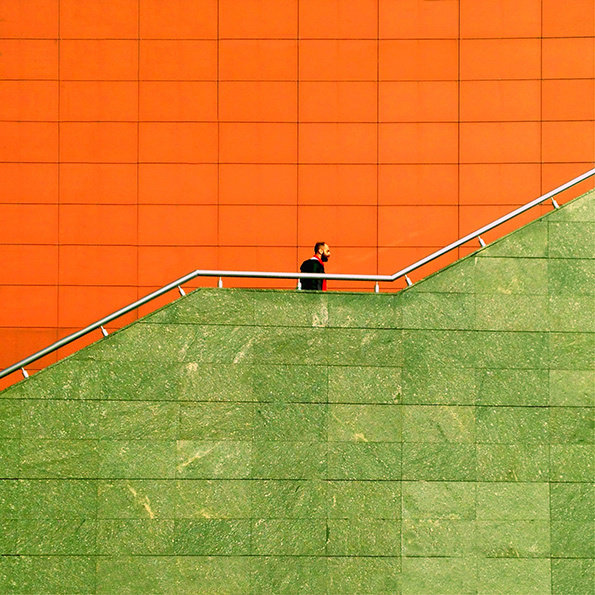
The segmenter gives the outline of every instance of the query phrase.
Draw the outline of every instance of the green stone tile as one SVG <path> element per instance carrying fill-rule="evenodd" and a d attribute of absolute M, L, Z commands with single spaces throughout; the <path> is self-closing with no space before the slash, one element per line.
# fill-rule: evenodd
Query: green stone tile
<path fill-rule="evenodd" d="M 589 190 L 588 192 L 575 199 L 563 205 L 561 209 L 548 213 L 547 222 L 556 221 L 595 221 L 595 217 L 593 213 L 593 190 Z"/>
<path fill-rule="evenodd" d="M 293 557 L 283 556 L 276 556 L 272 557 L 253 557 L 252 595 L 326 595 L 328 591 L 329 580 L 328 563 L 327 559 L 322 557 L 300 556 Z M 240 593 L 246 593 L 251 592 L 247 590 Z"/>
<path fill-rule="evenodd" d="M 251 363 L 257 356 L 262 333 L 260 328 L 247 326 L 189 326 L 187 331 L 180 333 L 179 346 L 177 354 L 181 361 L 186 362 L 226 364 Z M 189 331 L 190 337 L 186 339 Z"/>
<path fill-rule="evenodd" d="M 329 445 L 328 464 L 328 479 L 345 480 L 401 480 L 401 445 L 397 443 L 334 443 Z"/>
<path fill-rule="evenodd" d="M 229 440 L 221 441 L 177 441 L 177 464 L 174 468 L 177 478 L 226 479 L 234 479 L 247 478 L 251 476 L 253 450 L 251 442 L 233 441 Z"/>
<path fill-rule="evenodd" d="M 264 480 L 250 482 L 250 489 L 252 508 L 252 516 L 256 518 L 277 519 L 325 519 L 327 515 L 327 490 L 331 489 L 332 483 L 327 486 L 327 482 L 319 480 L 308 481 L 298 480 Z"/>
<path fill-rule="evenodd" d="M 22 585 L 21 575 L 24 561 L 21 557 L 13 556 L 0 556 L 0 592 L 5 593 L 16 593 L 18 588 Z"/>
<path fill-rule="evenodd" d="M 552 559 L 551 563 L 552 567 L 552 595 L 591 595 L 595 589 L 595 560 L 583 559 Z"/>
<path fill-rule="evenodd" d="M 550 300 L 547 295 L 487 294 L 476 296 L 476 311 L 474 328 L 487 331 L 546 331 L 550 329 L 550 314 L 557 320 L 556 313 L 550 310 Z"/>
<path fill-rule="evenodd" d="M 17 512 L 20 507 L 20 496 L 22 492 L 20 488 L 23 482 L 19 480 L 0 480 L 0 519 L 14 519 L 18 518 Z"/>
<path fill-rule="evenodd" d="M 0 558 L 6 556 L 16 556 L 18 551 L 17 548 L 18 526 L 18 521 L 14 520 L 10 520 L 0 519 Z M 2 579 L 0 579 L 0 588 L 2 588 Z M 2 572 L 2 568 L 0 564 L 0 575 Z M 1 592 L 7 592 L 6 590 Z"/>
<path fill-rule="evenodd" d="M 384 294 L 367 294 L 329 293 L 327 298 L 328 302 L 328 325 L 332 327 L 361 328 L 400 328 L 402 323 L 401 299 L 398 295 Z"/>
<path fill-rule="evenodd" d="M 549 376 L 550 380 L 549 385 L 549 404 L 559 406 L 595 406 L 595 371 L 567 370 L 550 370 Z"/>
<path fill-rule="evenodd" d="M 21 444 L 20 440 L 0 439 L 0 479 L 13 479 L 19 477 L 21 473 L 22 463 L 21 448 Z"/>
<path fill-rule="evenodd" d="M 477 519 L 483 521 L 520 521 L 549 520 L 549 489 L 547 483 L 479 483 L 477 494 Z"/>
<path fill-rule="evenodd" d="M 102 520 L 98 522 L 97 539 L 97 547 L 99 555 L 161 555 L 165 556 L 174 554 L 174 521 L 162 519 L 141 520 L 135 519 Z"/>
<path fill-rule="evenodd" d="M 103 402 L 99 407 L 99 433 L 101 438 L 118 440 L 139 439 L 168 440 L 176 440 L 178 432 L 179 405 L 175 403 L 153 402 L 127 402 L 114 401 L 110 402 Z"/>
<path fill-rule="evenodd" d="M 557 444 L 591 444 L 595 443 L 595 409 L 591 407 L 552 407 L 549 412 L 550 442 Z"/>
<path fill-rule="evenodd" d="M 176 442 L 169 440 L 101 440 L 99 444 L 99 476 L 108 479 L 157 479 L 174 477 L 176 468 Z"/>
<path fill-rule="evenodd" d="M 472 255 L 457 261 L 434 273 L 416 283 L 413 287 L 407 289 L 407 293 L 474 293 L 475 285 L 475 263 L 477 257 Z"/>
<path fill-rule="evenodd" d="M 534 258 L 545 257 L 547 253 L 548 232 L 547 225 L 547 221 L 541 220 L 537 220 L 514 231 L 508 235 L 496 241 L 483 250 L 479 252 L 478 257 L 509 257 Z"/>
<path fill-rule="evenodd" d="M 446 406 L 404 405 L 403 410 L 403 442 L 438 442 L 461 443 L 473 443 L 475 439 L 475 413 L 473 407 L 463 406 Z"/>
<path fill-rule="evenodd" d="M 512 295 L 516 294 L 533 295 L 544 295 L 548 293 L 548 260 L 539 258 L 527 258 L 483 257 L 476 260 L 475 293 L 480 294 L 499 294 Z"/>
<path fill-rule="evenodd" d="M 20 570 L 18 583 L 13 585 L 14 593 L 32 594 L 34 593 L 91 595 L 95 593 L 96 583 L 96 562 L 94 557 L 78 556 L 22 556 L 20 560 Z"/>
<path fill-rule="evenodd" d="M 439 443 L 411 443 L 403 442 L 403 480 L 441 481 L 474 481 L 476 477 L 476 452 L 475 445 L 469 444 Z"/>
<path fill-rule="evenodd" d="M 448 557 L 405 557 L 403 561 L 403 572 L 402 595 L 472 595 L 478 592 L 476 585 L 476 564 L 475 559 Z"/>
<path fill-rule="evenodd" d="M 548 393 L 549 389 L 548 378 L 548 370 L 523 369 L 478 369 L 475 373 L 477 391 L 476 404 L 487 406 L 543 406 L 548 404 Z"/>
<path fill-rule="evenodd" d="M 399 519 L 401 515 L 401 483 L 396 481 L 330 481 L 328 485 L 328 500 L 329 504 L 328 515 L 330 519 Z"/>
<path fill-rule="evenodd" d="M 550 486 L 550 497 L 551 517 L 552 521 L 578 522 L 593 521 L 595 510 L 595 484 L 591 483 L 552 483 Z"/>
<path fill-rule="evenodd" d="M 538 521 L 481 521 L 477 523 L 478 551 L 483 558 L 548 558 L 550 554 L 550 522 L 543 520 Z"/>
<path fill-rule="evenodd" d="M 562 258 L 591 259 L 595 258 L 595 224 L 591 221 L 553 221 L 548 223 L 549 241 L 548 257 L 553 258 Z"/>
<path fill-rule="evenodd" d="M 542 444 L 547 443 L 549 434 L 548 427 L 548 409 L 544 407 L 477 407 L 475 412 L 476 420 L 476 434 L 478 443 L 494 443 L 498 444 L 515 443 L 537 443 Z"/>
<path fill-rule="evenodd" d="M 402 485 L 403 493 L 403 518 L 416 519 L 475 520 L 476 508 L 476 484 L 472 482 L 426 482 L 404 481 Z"/>
<path fill-rule="evenodd" d="M 549 559 L 521 559 L 517 560 L 507 559 L 485 559 L 478 566 L 477 592 L 487 595 L 511 595 L 519 593 L 526 595 L 549 595 L 551 591 L 551 565 Z"/>
<path fill-rule="evenodd" d="M 21 452 L 21 478 L 81 478 L 97 478 L 100 466 L 100 448 L 99 441 L 91 440 L 38 440 L 23 441 Z"/>
<path fill-rule="evenodd" d="M 175 519 L 243 519 L 252 517 L 252 510 L 250 494 L 251 482 L 240 480 L 177 480 L 175 484 Z"/>
<path fill-rule="evenodd" d="M 328 370 L 328 401 L 332 403 L 374 403 L 395 404 L 401 401 L 402 387 L 402 369 L 397 367 L 332 366 Z"/>
<path fill-rule="evenodd" d="M 474 333 L 474 347 L 477 353 L 475 361 L 478 368 L 487 368 L 530 369 L 535 370 L 548 368 L 550 363 L 549 357 L 548 338 L 552 334 L 537 332 L 499 332 L 481 331 Z"/>
<path fill-rule="evenodd" d="M 252 562 L 251 558 L 226 556 L 204 557 L 183 556 L 176 559 L 176 582 L 169 586 L 169 594 L 174 590 L 181 595 L 211 595 L 215 593 L 225 593 L 231 595 L 251 593 L 251 578 Z"/>
<path fill-rule="evenodd" d="M 252 479 L 325 479 L 327 472 L 327 444 L 314 442 L 294 442 L 274 441 L 268 442 L 254 442 L 253 449 L 253 462 Z"/>
<path fill-rule="evenodd" d="M 216 401 L 233 402 L 237 401 L 248 402 L 257 400 L 253 388 L 253 379 L 258 368 L 254 369 L 251 364 L 229 364 L 221 363 L 216 365 L 200 363 L 192 361 L 180 365 L 175 371 L 175 393 L 173 398 L 183 401 L 206 401 L 211 402 Z"/>
<path fill-rule="evenodd" d="M 475 314 L 475 295 L 462 293 L 421 293 L 407 292 L 403 298 L 403 329 L 449 329 L 460 330 L 474 328 Z"/>
<path fill-rule="evenodd" d="M 469 557 L 475 553 L 475 522 L 468 520 L 431 519 L 408 519 L 403 522 L 403 556 L 429 558 L 435 557 L 454 558 Z"/>
<path fill-rule="evenodd" d="M 255 399 L 262 402 L 278 402 L 325 403 L 327 400 L 329 371 L 326 366 L 316 365 L 262 365 L 255 367 L 252 373 L 252 386 Z"/>
<path fill-rule="evenodd" d="M 95 518 L 97 509 L 97 482 L 90 480 L 42 480 L 21 480 L 11 486 L 12 490 L 11 497 L 16 508 L 16 517 L 23 519 L 78 519 Z"/>
<path fill-rule="evenodd" d="M 400 522 L 392 519 L 388 520 L 370 519 L 330 519 L 327 524 L 328 530 L 326 539 L 328 556 L 401 556 L 401 527 Z"/>
<path fill-rule="evenodd" d="M 595 468 L 595 447 L 592 445 L 570 444 L 552 444 L 550 447 L 550 481 L 559 482 L 588 482 L 593 481 L 593 471 Z"/>
<path fill-rule="evenodd" d="M 373 366 L 387 366 L 398 367 L 403 364 L 403 338 L 402 331 L 398 329 L 393 330 L 377 329 L 348 329 L 330 328 L 325 331 L 323 345 L 320 346 L 328 363 L 332 365 Z M 331 344 L 333 349 L 328 349 Z"/>
<path fill-rule="evenodd" d="M 426 368 L 430 369 L 447 367 L 454 368 L 471 368 L 475 366 L 477 345 L 475 343 L 476 334 L 463 331 L 454 331 L 404 330 L 403 335 L 403 342 L 404 360 L 406 368 Z"/>
<path fill-rule="evenodd" d="M 261 441 L 284 441 L 325 442 L 327 438 L 327 423 L 328 413 L 326 404 L 280 403 L 258 403 L 254 411 L 254 439 Z"/>
<path fill-rule="evenodd" d="M 250 555 L 251 529 L 249 520 L 203 519 L 181 519 L 175 521 L 175 555 L 194 556 L 225 555 Z"/>
<path fill-rule="evenodd" d="M 595 541 L 592 536 L 595 534 L 595 522 L 591 521 L 563 521 L 551 520 L 551 539 L 552 557 L 559 558 L 595 558 Z"/>
<path fill-rule="evenodd" d="M 295 328 L 289 327 L 283 328 L 267 327 L 261 329 L 260 335 L 251 345 L 254 361 L 259 364 L 297 364 L 319 365 L 327 363 L 328 340 L 326 334 L 327 329 L 317 328 Z"/>
<path fill-rule="evenodd" d="M 518 482 L 548 481 L 550 475 L 549 471 L 550 467 L 549 447 L 545 445 L 529 443 L 522 444 L 477 444 L 477 481 Z"/>
<path fill-rule="evenodd" d="M 17 439 L 21 437 L 21 430 L 23 422 L 22 413 L 22 402 L 20 401 L 8 399 L 4 401 L 0 400 L 0 439 Z"/>
<path fill-rule="evenodd" d="M 251 554 L 261 556 L 324 556 L 327 539 L 327 529 L 326 520 L 320 519 L 257 519 L 252 522 L 251 541 Z"/>
<path fill-rule="evenodd" d="M 175 483 L 171 480 L 148 480 L 127 479 L 123 480 L 102 481 L 97 484 L 97 517 L 101 519 L 138 519 L 145 520 L 173 518 L 175 514 Z"/>
<path fill-rule="evenodd" d="M 97 551 L 97 521 L 86 519 L 52 519 L 50 520 L 21 520 L 18 524 L 18 540 L 17 550 L 19 555 L 47 556 L 66 555 L 95 555 Z"/>
<path fill-rule="evenodd" d="M 548 262 L 548 289 L 550 295 L 563 295 L 572 297 L 576 297 L 580 295 L 589 296 L 595 295 L 595 260 L 582 260 L 573 258 L 563 259 L 565 258 L 555 259 L 551 258 Z"/>
<path fill-rule="evenodd" d="M 548 309 L 548 315 L 549 327 L 551 331 L 574 332 L 595 332 L 595 296 L 585 296 L 579 295 L 573 296 L 559 295 L 549 296 Z"/>
<path fill-rule="evenodd" d="M 436 365 L 419 367 L 413 365 L 406 368 L 403 372 L 403 403 L 410 404 L 451 405 L 470 405 L 475 403 L 476 386 L 474 370 L 465 368 L 446 366 L 436 363 Z"/>
<path fill-rule="evenodd" d="M 352 441 L 361 442 L 401 442 L 402 409 L 400 405 L 379 405 L 375 404 L 369 405 L 336 404 L 329 405 L 328 426 L 328 441 L 348 442 Z"/>
<path fill-rule="evenodd" d="M 336 557 L 328 559 L 329 582 L 328 595 L 399 595 L 401 591 L 401 557 Z"/>
<path fill-rule="evenodd" d="M 214 441 L 225 440 L 251 440 L 253 433 L 253 419 L 255 404 L 249 403 L 205 402 L 198 403 L 184 403 L 180 405 L 179 438 L 183 440 L 210 440 Z"/>
<path fill-rule="evenodd" d="M 329 311 L 327 294 L 321 293 L 313 293 L 283 292 L 276 291 L 272 292 L 259 292 L 254 302 L 254 322 L 258 326 L 313 327 L 326 327 L 329 323 Z"/>
<path fill-rule="evenodd" d="M 67 401 L 38 400 L 23 402 L 22 431 L 23 437 L 30 439 L 96 439 L 100 437 L 99 426 L 99 404 L 95 402 Z"/>
<path fill-rule="evenodd" d="M 117 594 L 128 595 L 144 593 L 148 595 L 168 595 L 175 592 L 179 593 L 179 574 L 176 557 L 171 556 L 101 556 L 96 559 L 96 569 L 97 580 L 96 593 L 100 595 L 113 595 Z"/>

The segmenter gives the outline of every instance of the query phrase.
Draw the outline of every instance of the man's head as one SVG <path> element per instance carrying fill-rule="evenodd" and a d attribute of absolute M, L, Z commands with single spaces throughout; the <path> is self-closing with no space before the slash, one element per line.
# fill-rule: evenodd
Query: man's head
<path fill-rule="evenodd" d="M 318 242 L 315 244 L 314 251 L 315 255 L 319 257 L 323 262 L 327 262 L 330 257 L 330 249 L 326 242 Z"/>

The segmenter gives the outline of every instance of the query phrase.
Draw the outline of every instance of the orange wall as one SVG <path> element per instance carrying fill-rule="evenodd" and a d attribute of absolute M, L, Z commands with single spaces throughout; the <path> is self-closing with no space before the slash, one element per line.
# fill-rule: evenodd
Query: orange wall
<path fill-rule="evenodd" d="M 195 268 L 296 270 L 316 240 L 325 239 L 334 250 L 329 272 L 391 273 L 592 167 L 595 159 L 595 19 L 592 0 L 99 0 L 1 0 L 0 13 L 0 369 Z M 592 182 L 566 195 L 565 200 L 593 186 Z"/>

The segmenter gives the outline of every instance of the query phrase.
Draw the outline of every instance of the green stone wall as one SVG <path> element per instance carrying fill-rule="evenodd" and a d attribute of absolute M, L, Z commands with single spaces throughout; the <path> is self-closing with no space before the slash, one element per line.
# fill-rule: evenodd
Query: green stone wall
<path fill-rule="evenodd" d="M 199 290 L 0 393 L 0 593 L 22 594 L 313 595 L 569 595 L 595 592 L 595 196 L 592 192 L 398 294 L 309 293 L 238 290 Z"/>

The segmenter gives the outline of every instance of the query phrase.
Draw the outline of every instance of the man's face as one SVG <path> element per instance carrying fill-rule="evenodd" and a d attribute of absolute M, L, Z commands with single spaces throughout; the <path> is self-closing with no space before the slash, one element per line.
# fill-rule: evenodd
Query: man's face
<path fill-rule="evenodd" d="M 330 249 L 329 247 L 326 243 L 320 250 L 319 248 L 320 257 L 323 262 L 327 262 L 330 257 Z"/>

